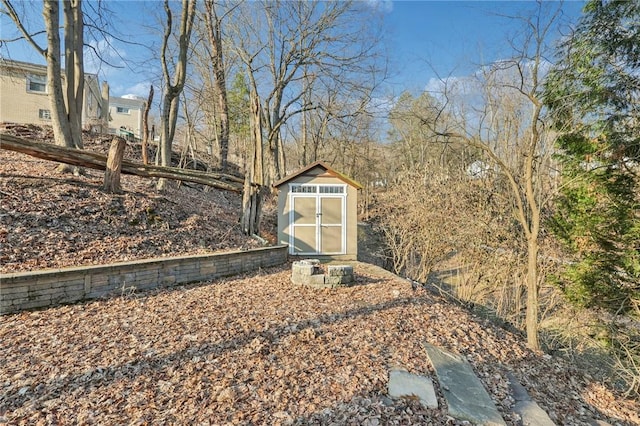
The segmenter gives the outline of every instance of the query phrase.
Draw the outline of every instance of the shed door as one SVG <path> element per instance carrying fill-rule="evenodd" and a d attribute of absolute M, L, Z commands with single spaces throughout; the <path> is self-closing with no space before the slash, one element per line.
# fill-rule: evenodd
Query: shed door
<path fill-rule="evenodd" d="M 290 254 L 344 254 L 346 244 L 345 219 L 346 215 L 345 206 L 346 189 L 340 185 L 304 185 L 301 189 L 299 185 L 299 192 L 292 191 L 290 201 Z"/>

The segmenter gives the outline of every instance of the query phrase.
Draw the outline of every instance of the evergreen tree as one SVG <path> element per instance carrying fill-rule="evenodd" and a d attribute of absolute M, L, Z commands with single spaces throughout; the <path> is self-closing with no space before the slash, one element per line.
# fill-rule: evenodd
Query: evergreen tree
<path fill-rule="evenodd" d="M 552 226 L 556 234 L 575 255 L 575 261 L 569 266 L 561 280 L 562 288 L 571 300 L 582 306 L 603 308 L 612 313 L 640 316 L 640 34 L 640 2 L 591 0 L 586 5 L 575 32 L 562 43 L 560 61 L 551 70 L 546 83 L 546 103 L 554 114 L 557 129 L 566 129 L 558 139 L 562 164 L 562 192 Z"/>

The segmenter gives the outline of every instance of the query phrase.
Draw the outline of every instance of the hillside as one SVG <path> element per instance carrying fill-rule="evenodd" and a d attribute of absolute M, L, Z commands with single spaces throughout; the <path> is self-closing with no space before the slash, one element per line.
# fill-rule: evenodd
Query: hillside
<path fill-rule="evenodd" d="M 424 341 L 466 356 L 509 425 L 518 425 L 506 377 L 510 371 L 551 418 L 561 425 L 597 424 L 596 420 L 615 425 L 640 424 L 640 404 L 618 394 L 563 359 L 527 350 L 521 336 L 499 328 L 440 297 L 368 264 L 356 264 L 358 286 L 321 291 L 291 286 L 289 265 L 203 285 L 185 286 L 0 317 L 0 424 L 370 424 L 466 424 L 449 417 L 439 392 L 440 409 L 424 410 L 412 399 L 393 401 L 385 397 L 389 368 L 398 366 L 417 374 L 433 377 L 433 371 L 425 357 Z M 240 195 L 183 185 L 158 194 L 149 180 L 123 175 L 124 194 L 112 195 L 101 192 L 102 172 L 88 170 L 86 176 L 55 175 L 56 164 L 0 150 L 0 272 L 10 272 L 257 246 L 261 243 L 239 233 Z M 87 141 L 87 148 L 105 153 L 109 139 Z M 275 213 L 269 210 L 263 235 L 273 238 Z M 48 141 L 50 134 L 45 130 L 26 128 L 37 139 Z M 130 145 L 125 156 L 137 159 L 136 145 Z"/>
<path fill-rule="evenodd" d="M 290 285 L 288 265 L 209 284 L 182 287 L 0 317 L 0 356 L 4 363 L 0 373 L 0 423 L 19 424 L 261 424 L 338 424 L 369 425 L 404 424 L 463 425 L 448 416 L 438 387 L 439 409 L 424 409 L 414 400 L 390 400 L 385 396 L 389 369 L 398 366 L 419 375 L 434 376 L 426 357 L 423 341 L 466 355 L 509 425 L 519 424 L 511 410 L 514 404 L 505 375 L 511 371 L 540 405 L 560 425 L 590 424 L 595 418 L 615 425 L 638 424 L 638 405 L 622 399 L 562 359 L 530 352 L 520 337 L 495 326 L 423 289 L 413 290 L 409 282 L 366 264 L 357 264 L 357 286 L 324 291 Z"/>
<path fill-rule="evenodd" d="M 158 194 L 151 179 L 122 175 L 123 194 L 113 195 L 101 191 L 103 172 L 87 169 L 83 176 L 63 175 L 54 172 L 59 164 L 0 149 L 0 246 L 0 271 L 5 273 L 36 269 L 95 264 L 181 254 L 194 254 L 236 248 L 248 248 L 262 245 L 257 240 L 243 235 L 238 225 L 241 205 L 241 195 L 233 193 L 209 189 L 201 185 L 172 184 L 168 190 Z M 34 126 L 12 126 L 8 132 L 42 142 L 50 142 L 52 138 L 51 130 Z M 272 203 L 266 202 L 263 233 L 266 238 L 275 241 L 275 213 Z M 110 143 L 110 137 L 85 137 L 85 149 L 106 154 Z M 140 145 L 128 144 L 124 158 L 140 160 Z"/>

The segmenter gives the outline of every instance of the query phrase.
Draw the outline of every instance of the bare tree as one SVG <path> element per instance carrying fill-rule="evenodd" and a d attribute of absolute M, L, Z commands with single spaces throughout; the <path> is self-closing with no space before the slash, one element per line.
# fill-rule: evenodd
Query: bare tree
<path fill-rule="evenodd" d="M 284 145 L 282 132 L 285 124 L 294 117 L 317 106 L 305 101 L 305 94 L 323 86 L 339 85 L 343 91 L 376 85 L 377 59 L 375 26 L 371 25 L 374 18 L 372 9 L 355 2 L 340 2 L 259 2 L 245 4 L 235 12 L 234 40 L 236 53 L 245 66 L 254 98 L 252 113 L 261 115 L 260 121 L 264 132 L 265 172 L 264 180 L 267 185 L 281 177 L 285 171 Z"/>
<path fill-rule="evenodd" d="M 219 118 L 219 125 L 217 138 L 218 146 L 219 163 L 218 166 L 224 174 L 227 167 L 229 144 L 229 108 L 227 100 L 226 73 L 224 62 L 221 30 L 222 18 L 217 15 L 214 0 L 205 0 L 204 4 L 205 8 L 204 18 L 209 44 L 209 55 L 210 61 L 214 74 L 215 95 L 217 100 L 217 111 Z"/>
<path fill-rule="evenodd" d="M 547 44 L 548 36 L 558 23 L 560 8 L 550 11 L 544 3 L 538 3 L 536 11 L 531 17 L 521 17 L 525 31 L 521 39 L 511 41 L 516 53 L 512 59 L 500 61 L 483 68 L 476 83 L 443 80 L 443 90 L 439 95 L 444 107 L 434 116 L 426 117 L 423 122 L 433 133 L 465 144 L 482 152 L 487 162 L 493 164 L 506 181 L 505 189 L 513 202 L 513 210 L 519 226 L 526 252 L 526 321 L 527 343 L 531 348 L 538 349 L 539 288 L 544 279 L 540 272 L 538 260 L 543 206 L 549 201 L 550 195 L 543 190 L 550 175 L 548 166 L 553 144 L 553 135 L 549 134 L 545 125 L 546 118 L 541 96 L 545 57 L 550 48 Z M 454 98 L 456 90 L 463 91 L 471 87 L 477 100 L 479 91 L 481 100 L 469 105 Z M 441 119 L 446 112 L 447 120 Z M 470 93 L 464 93 L 468 100 Z"/>
<path fill-rule="evenodd" d="M 161 115 L 162 128 L 159 149 L 160 165 L 165 166 L 171 166 L 172 145 L 175 134 L 179 107 L 180 95 L 184 87 L 187 69 L 187 57 L 195 13 L 196 0 L 182 0 L 182 9 L 178 38 L 178 50 L 172 77 L 170 73 L 170 60 L 168 56 L 169 44 L 173 29 L 173 14 L 168 0 L 165 0 L 164 5 L 166 16 L 166 21 L 161 52 L 161 63 L 163 74 L 164 86 Z M 158 189 L 164 189 L 166 185 L 165 179 L 159 179 L 158 184 Z"/>
<path fill-rule="evenodd" d="M 43 6 L 43 16 L 47 41 L 47 47 L 40 46 L 35 39 L 33 34 L 28 31 L 14 5 L 8 0 L 1 0 L 5 9 L 1 12 L 8 15 L 13 21 L 25 40 L 29 42 L 33 48 L 45 58 L 47 63 L 47 84 L 51 106 L 52 123 L 55 140 L 58 145 L 69 147 L 82 148 L 82 111 L 84 96 L 84 72 L 83 57 L 84 37 L 82 4 L 81 0 L 62 0 L 64 19 L 65 78 L 63 79 L 61 56 L 60 26 L 59 17 L 59 0 L 45 0 Z M 61 166 L 60 170 L 66 170 L 66 166 Z"/>

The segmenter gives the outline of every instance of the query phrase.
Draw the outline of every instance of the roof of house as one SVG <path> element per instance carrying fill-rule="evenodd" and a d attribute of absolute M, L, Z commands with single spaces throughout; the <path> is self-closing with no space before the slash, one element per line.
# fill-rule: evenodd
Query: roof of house
<path fill-rule="evenodd" d="M 139 108 L 143 108 L 146 103 L 146 100 L 140 99 L 136 99 L 120 97 L 109 97 L 109 101 L 110 107 L 121 106 L 126 107 Z"/>
<path fill-rule="evenodd" d="M 352 186 L 360 190 L 363 186 L 359 183 L 351 179 L 345 175 L 337 171 L 322 161 L 317 161 L 310 164 L 305 167 L 300 169 L 293 173 L 274 183 L 273 187 L 278 187 L 286 183 L 299 176 L 303 175 L 307 172 L 317 167 L 321 168 L 325 170 L 325 175 L 335 177 Z"/>
<path fill-rule="evenodd" d="M 17 69 L 21 71 L 42 74 L 46 75 L 47 71 L 47 67 L 46 65 L 31 63 L 20 61 L 3 58 L 0 58 L 0 68 L 10 68 Z M 97 74 L 85 72 L 85 80 L 98 80 Z M 62 68 L 63 73 L 62 77 L 64 78 L 64 68 Z"/>

